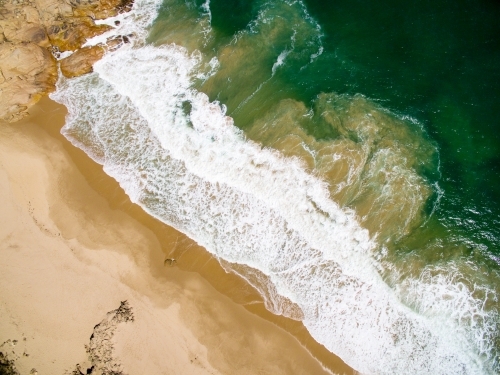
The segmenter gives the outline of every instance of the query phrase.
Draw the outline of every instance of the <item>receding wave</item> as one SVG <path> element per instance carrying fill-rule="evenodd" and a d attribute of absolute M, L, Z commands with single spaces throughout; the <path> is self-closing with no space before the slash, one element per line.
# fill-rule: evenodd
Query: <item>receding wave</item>
<path fill-rule="evenodd" d="M 103 166 L 106 172 L 117 180 L 130 197 L 152 215 L 184 232 L 220 259 L 225 268 L 240 275 L 261 292 L 269 310 L 302 321 L 315 339 L 362 373 L 400 373 L 467 374 L 494 373 L 497 365 L 493 343 L 499 317 L 494 308 L 485 308 L 480 295 L 461 280 L 459 270 L 424 268 L 412 277 L 398 278 L 398 269 L 388 256 L 388 245 L 408 234 L 422 219 L 424 205 L 433 190 L 421 173 L 435 151 L 418 130 L 411 130 L 404 122 L 361 95 L 352 97 L 330 93 L 319 94 L 311 109 L 297 99 L 283 99 L 270 106 L 243 131 L 236 127 L 224 103 L 212 102 L 197 86 L 216 85 L 218 68 L 224 72 L 224 56 L 206 56 L 192 46 L 210 44 L 210 31 L 204 23 L 188 49 L 175 44 L 153 46 L 144 44 L 144 29 L 153 20 L 159 4 L 138 1 L 123 21 L 124 27 L 136 28 L 136 43 L 109 54 L 95 65 L 95 73 L 70 80 L 61 79 L 53 98 L 68 107 L 66 124 L 62 131 L 65 136 Z M 319 123 L 328 127 L 335 136 L 321 139 L 312 136 L 307 128 Z M 249 105 L 258 83 L 229 106 L 235 111 Z M 279 52 L 268 73 L 273 76 L 290 55 Z M 210 17 L 208 1 L 197 17 Z M 291 7 L 300 2 L 277 2 L 280 6 Z M 301 2 L 299 15 L 304 16 L 305 9 Z M 490 292 L 484 287 L 482 297 Z"/>

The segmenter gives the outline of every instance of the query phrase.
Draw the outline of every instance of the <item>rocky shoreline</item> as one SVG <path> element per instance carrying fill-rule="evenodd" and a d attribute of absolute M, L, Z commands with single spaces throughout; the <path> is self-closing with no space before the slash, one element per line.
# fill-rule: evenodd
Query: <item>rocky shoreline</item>
<path fill-rule="evenodd" d="M 43 96 L 55 90 L 59 66 L 62 74 L 68 77 L 74 77 L 91 72 L 93 64 L 102 57 L 108 48 L 115 48 L 120 44 L 127 41 L 126 37 L 110 40 L 104 45 L 82 47 L 88 39 L 112 29 L 110 25 L 99 25 L 94 21 L 105 19 L 130 10 L 134 0 L 0 0 L 0 119 L 10 122 L 18 121 L 28 115 L 27 110 Z M 60 59 L 62 52 L 73 52 L 68 56 Z"/>

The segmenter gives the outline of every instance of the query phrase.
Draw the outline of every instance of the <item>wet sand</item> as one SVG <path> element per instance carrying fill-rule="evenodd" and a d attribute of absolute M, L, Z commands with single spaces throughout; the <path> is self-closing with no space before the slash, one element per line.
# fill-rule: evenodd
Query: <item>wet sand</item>
<path fill-rule="evenodd" d="M 64 122 L 65 108 L 45 98 L 30 111 L 31 116 L 16 124 L 0 124 L 0 182 L 2 203 L 0 237 L 1 260 L 0 265 L 0 317 L 0 351 L 8 353 L 23 375 L 35 368 L 39 374 L 61 374 L 72 371 L 78 362 L 84 368 L 90 365 L 85 351 L 95 326 L 126 299 L 134 312 L 135 321 L 118 324 L 113 337 L 113 356 L 126 374 L 300 374 L 355 373 L 347 365 L 313 340 L 301 323 L 269 313 L 257 292 L 239 277 L 227 273 L 208 252 L 181 233 L 146 214 L 140 207 L 132 203 L 115 180 L 105 174 L 100 167 L 58 133 Z M 177 259 L 172 266 L 164 262 L 168 257 Z"/>

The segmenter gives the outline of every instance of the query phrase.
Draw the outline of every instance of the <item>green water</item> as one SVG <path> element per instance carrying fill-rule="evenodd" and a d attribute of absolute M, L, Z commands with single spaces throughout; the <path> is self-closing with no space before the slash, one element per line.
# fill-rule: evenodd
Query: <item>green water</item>
<path fill-rule="evenodd" d="M 500 4 L 490 1 L 363 1 L 355 0 L 287 2 L 254 0 L 227 2 L 220 0 L 210 0 L 211 21 L 204 14 L 202 1 L 165 2 L 149 40 L 157 44 L 176 42 L 192 51 L 201 50 L 206 65 L 215 56 L 219 63 L 218 71 L 208 79 L 200 79 L 196 87 L 227 106 L 227 113 L 250 139 L 277 150 L 288 156 L 300 158 L 308 169 L 328 182 L 332 198 L 343 207 L 353 209 L 381 245 L 380 254 L 387 267 L 382 273 L 389 285 L 395 285 L 412 276 L 431 283 L 439 277 L 448 278 L 451 283 L 463 283 L 488 311 L 498 311 L 500 284 L 500 119 L 496 111 L 500 95 Z M 499 323 L 496 319 L 488 337 L 482 338 L 496 349 L 500 348 Z M 426 306 L 416 305 L 409 297 L 407 305 L 419 311 L 425 311 Z M 471 318 L 462 318 L 466 324 L 486 324 Z"/>
<path fill-rule="evenodd" d="M 475 244 L 495 256 L 500 255 L 500 126 L 497 105 L 500 95 L 500 7 L 496 2 L 476 1 L 407 1 L 337 1 L 327 2 L 310 0 L 305 2 L 308 10 L 321 26 L 324 52 L 315 62 L 299 73 L 293 64 L 279 78 L 283 81 L 275 84 L 281 88 L 271 90 L 309 102 L 320 92 L 330 92 L 354 94 L 360 93 L 399 114 L 410 116 L 422 124 L 430 140 L 436 142 L 439 153 L 439 170 L 429 176 L 432 181 L 438 181 L 443 193 L 436 216 L 457 240 Z M 229 6 L 221 0 L 215 0 L 210 3 L 213 16 L 212 26 L 223 36 L 229 36 L 245 28 L 257 13 L 258 2 L 239 1 Z M 320 136 L 328 136 L 323 129 L 313 129 Z"/>
<path fill-rule="evenodd" d="M 307 9 L 321 27 L 323 54 L 301 71 L 306 59 L 302 55 L 288 62 L 278 74 L 251 104 L 253 113 L 244 112 L 242 117 L 231 111 L 235 106 L 229 98 L 234 97 L 234 87 L 248 87 L 239 82 L 223 88 L 219 81 L 217 94 L 212 93 L 212 97 L 228 105 L 230 115 L 234 116 L 238 125 L 244 128 L 255 119 L 252 115 L 264 112 L 271 102 L 276 102 L 284 97 L 292 97 L 310 104 L 320 92 L 333 92 L 353 95 L 360 93 L 399 115 L 410 117 L 423 126 L 427 138 L 436 145 L 438 152 L 435 169 L 426 171 L 430 183 L 438 182 L 443 194 L 434 213 L 442 225 L 448 241 L 477 248 L 493 259 L 500 254 L 500 141 L 498 133 L 499 122 L 495 107 L 500 94 L 500 21 L 500 7 L 494 3 L 470 1 L 456 2 L 404 2 L 348 1 L 322 2 L 306 1 Z M 212 1 L 213 26 L 223 43 L 231 36 L 244 29 L 257 15 L 260 3 L 248 1 L 229 7 L 223 1 Z M 335 136 L 328 127 L 321 128 L 317 123 L 306 129 L 317 138 L 331 138 Z M 436 206 L 437 192 L 427 205 L 428 214 Z M 275 45 L 274 58 L 288 42 L 283 40 L 280 46 Z M 267 69 L 273 63 L 269 58 Z M 236 94 L 236 103 L 242 103 Z"/>
<path fill-rule="evenodd" d="M 328 69 L 331 80 L 316 83 L 319 90 L 357 91 L 384 101 L 384 105 L 398 112 L 412 116 L 422 123 L 430 136 L 438 145 L 441 164 L 439 184 L 445 192 L 437 214 L 441 222 L 463 241 L 468 240 L 488 247 L 489 252 L 498 256 L 500 248 L 500 143 L 497 105 L 500 94 L 500 10 L 498 3 L 481 1 L 397 2 L 336 1 L 325 4 L 307 1 L 309 8 L 325 29 L 325 43 L 336 56 L 325 56 L 323 69 Z M 351 75 L 349 79 L 335 79 L 338 70 Z M 339 61 L 348 61 L 348 67 L 343 70 Z"/>

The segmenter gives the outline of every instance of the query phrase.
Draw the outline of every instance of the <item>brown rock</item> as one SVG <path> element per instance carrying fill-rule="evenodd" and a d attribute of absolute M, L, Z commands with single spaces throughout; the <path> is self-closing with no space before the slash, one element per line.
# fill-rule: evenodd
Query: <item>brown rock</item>
<path fill-rule="evenodd" d="M 0 26 L 2 33 L 2 39 L 14 43 L 20 43 L 31 42 L 45 47 L 49 46 L 49 42 L 45 30 L 44 26 L 40 24 L 39 16 L 37 11 L 34 7 L 26 6 L 21 8 L 10 6 L 4 8 L 0 15 Z"/>
<path fill-rule="evenodd" d="M 33 23 L 41 25 L 41 21 L 40 16 L 36 8 L 31 6 L 24 6 L 23 9 L 26 21 L 26 22 L 31 23 Z"/>
<path fill-rule="evenodd" d="M 44 27 L 38 24 L 29 23 L 19 24 L 11 24 L 13 23 L 3 26 L 4 34 L 5 39 L 10 42 L 17 43 L 22 43 L 31 42 L 39 45 L 45 47 L 49 47 L 49 41 L 46 34 Z"/>
<path fill-rule="evenodd" d="M 43 94 L 53 91 L 55 88 L 55 83 L 57 79 L 57 68 L 55 59 L 46 49 L 33 43 L 22 44 L 4 43 L 0 45 L 0 116 L 2 119 L 10 122 L 18 120 L 27 115 L 26 109 L 37 102 Z"/>
<path fill-rule="evenodd" d="M 89 39 L 97 35 L 99 35 L 111 29 L 111 27 L 107 25 L 95 25 L 94 21 L 89 17 L 73 17 L 53 24 L 49 27 L 47 29 L 49 39 L 52 45 L 58 47 L 61 52 L 66 51 L 73 51 L 79 48 Z"/>
<path fill-rule="evenodd" d="M 34 0 L 35 6 L 40 16 L 41 23 L 46 27 L 50 26 L 54 22 L 62 18 L 73 17 L 73 9 L 70 4 L 63 0 Z"/>
<path fill-rule="evenodd" d="M 75 9 L 74 16 L 88 16 L 94 19 L 104 19 L 113 16 L 115 16 L 120 13 L 127 12 L 131 9 L 133 4 L 133 0 L 70 0 L 70 2 Z"/>
<path fill-rule="evenodd" d="M 60 60 L 60 68 L 63 75 L 68 78 L 71 78 L 79 76 L 92 72 L 93 68 L 92 67 L 95 62 L 101 59 L 105 52 L 105 47 L 100 45 L 95 46 L 82 48 L 77 51 L 68 57 Z"/>
<path fill-rule="evenodd" d="M 80 48 L 88 39 L 112 29 L 107 25 L 96 25 L 94 20 L 106 18 L 131 9 L 134 0 L 0 0 L 0 118 L 10 121 L 14 121 L 25 116 L 27 108 L 36 102 L 42 95 L 54 91 L 57 78 L 57 62 L 49 51 L 52 51 L 57 57 L 59 52 L 68 51 L 77 51 L 60 62 L 61 71 L 67 77 L 73 77 L 91 72 L 93 64 L 102 57 L 106 49 L 117 49 L 126 39 L 116 38 L 108 42 L 108 46 L 100 46 Z"/>

